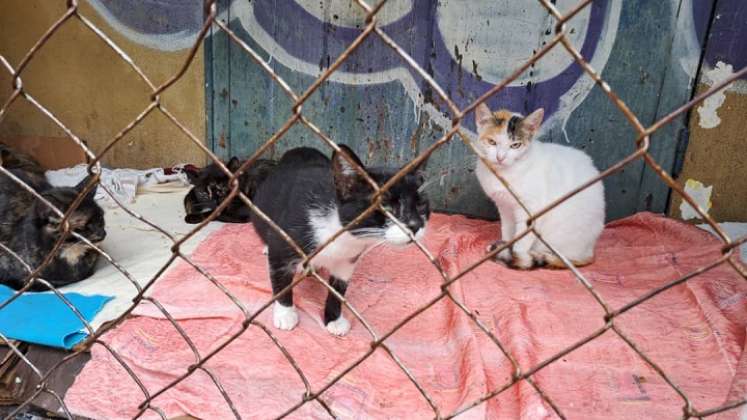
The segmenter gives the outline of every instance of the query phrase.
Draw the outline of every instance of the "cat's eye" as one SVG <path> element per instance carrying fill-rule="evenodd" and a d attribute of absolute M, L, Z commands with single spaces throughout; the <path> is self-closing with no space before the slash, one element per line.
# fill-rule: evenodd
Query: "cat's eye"
<path fill-rule="evenodd" d="M 522 145 L 522 143 L 520 142 L 514 142 L 516 143 L 512 143 L 510 146 L 511 149 L 519 149 Z"/>
<path fill-rule="evenodd" d="M 495 140 L 488 138 L 487 140 L 486 138 L 486 142 L 490 145 L 493 146 L 497 145 L 496 144 Z"/>

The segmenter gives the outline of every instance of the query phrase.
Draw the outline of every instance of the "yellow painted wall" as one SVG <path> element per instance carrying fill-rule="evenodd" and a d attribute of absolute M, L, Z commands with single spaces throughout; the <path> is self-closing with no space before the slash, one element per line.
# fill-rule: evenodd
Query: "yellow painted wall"
<path fill-rule="evenodd" d="M 24 89 L 44 105 L 98 153 L 149 104 L 149 88 L 127 64 L 74 16 L 63 25 L 34 57 L 22 74 Z M 105 155 L 103 162 L 109 166 L 143 168 L 172 165 L 181 162 L 204 163 L 206 158 L 203 152 L 160 112 L 153 112 Z M 15 67 L 42 35 L 65 11 L 65 1 L 33 0 L 3 0 L 0 4 L 0 53 Z M 204 62 L 201 48 L 184 76 L 162 95 L 162 103 L 173 114 L 202 142 L 205 137 Z M 81 1 L 80 13 L 88 18 L 122 48 L 155 84 L 163 83 L 179 70 L 188 53 L 188 49 L 171 52 L 156 50 L 131 42 L 107 24 L 85 1 Z M 29 136 L 62 137 L 64 132 L 24 100 L 20 99 L 10 107 L 6 117 L 0 123 L 0 136 Z M 11 76 L 3 70 L 0 74 L 0 102 L 5 102 L 11 92 Z"/>
<path fill-rule="evenodd" d="M 700 113 L 696 109 L 691 113 L 689 142 L 684 161 L 682 173 L 678 177 L 678 183 L 690 191 L 696 191 L 702 188 L 711 188 L 709 214 L 720 222 L 734 221 L 747 222 L 747 94 L 731 90 L 725 92 L 725 100 L 717 109 L 717 114 L 721 121 L 717 126 L 710 128 L 702 127 Z M 669 215 L 682 218 L 681 204 L 683 200 L 673 191 Z M 701 83 L 697 93 L 702 93 L 710 87 Z M 701 222 L 697 218 L 692 221 Z M 709 202 L 704 199 L 703 203 Z"/>

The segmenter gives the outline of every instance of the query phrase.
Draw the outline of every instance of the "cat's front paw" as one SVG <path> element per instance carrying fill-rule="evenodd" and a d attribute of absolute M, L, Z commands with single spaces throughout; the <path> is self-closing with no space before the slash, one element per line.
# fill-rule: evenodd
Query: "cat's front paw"
<path fill-rule="evenodd" d="M 273 323 L 275 328 L 283 330 L 291 330 L 298 324 L 299 320 L 298 314 L 293 306 L 285 306 L 275 301 L 273 309 Z"/>
<path fill-rule="evenodd" d="M 495 255 L 494 258 L 496 261 L 501 262 L 508 264 L 511 262 L 512 258 L 510 247 L 507 247 Z M 487 252 L 490 252 L 504 245 L 505 241 L 499 240 L 488 246 Z"/>
<path fill-rule="evenodd" d="M 326 329 L 332 334 L 338 336 L 343 336 L 347 334 L 350 329 L 350 324 L 348 320 L 344 317 L 341 314 L 337 319 L 326 324 Z"/>
<path fill-rule="evenodd" d="M 508 264 L 511 268 L 526 270 L 530 269 L 534 267 L 534 260 L 531 255 L 527 254 L 522 254 L 514 253 L 511 258 Z"/>
<path fill-rule="evenodd" d="M 509 249 L 504 249 L 495 256 L 496 260 L 508 264 L 510 264 L 513 258 Z"/>

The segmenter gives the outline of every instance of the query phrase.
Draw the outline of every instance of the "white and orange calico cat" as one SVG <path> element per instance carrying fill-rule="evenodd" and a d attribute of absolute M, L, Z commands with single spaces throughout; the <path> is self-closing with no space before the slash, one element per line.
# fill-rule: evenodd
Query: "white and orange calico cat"
<path fill-rule="evenodd" d="M 476 108 L 476 122 L 478 133 L 478 149 L 496 172 L 504 178 L 530 211 L 535 212 L 599 174 L 590 157 L 580 150 L 567 146 L 533 140 L 541 124 L 545 112 L 541 108 L 524 117 L 506 110 L 492 112 L 486 105 L 482 104 Z M 537 232 L 554 248 L 578 267 L 593 263 L 595 244 L 604 227 L 605 211 L 604 187 L 601 180 L 573 196 L 536 220 L 535 228 Z M 496 204 L 501 218 L 501 241 L 508 241 L 526 229 L 528 216 L 515 199 L 482 161 L 478 158 L 476 174 L 484 191 Z M 562 261 L 533 234 L 529 234 L 498 254 L 497 258 L 515 268 L 526 269 L 543 265 L 559 268 L 565 267 Z"/>

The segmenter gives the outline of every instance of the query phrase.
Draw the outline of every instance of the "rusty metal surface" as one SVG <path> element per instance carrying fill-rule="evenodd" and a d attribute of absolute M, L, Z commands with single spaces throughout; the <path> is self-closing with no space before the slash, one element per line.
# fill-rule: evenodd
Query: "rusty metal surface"
<path fill-rule="evenodd" d="M 166 83 L 156 86 L 116 43 L 81 14 L 76 0 L 68 0 L 66 11 L 29 51 L 20 63 L 14 66 L 0 55 L 0 65 L 12 75 L 13 92 L 0 109 L 0 122 L 16 101 L 27 101 L 57 124 L 91 159 L 88 171 L 96 176 L 86 190 L 98 183 L 101 170 L 100 159 L 131 130 L 151 113 L 161 113 L 231 177 L 232 191 L 228 198 L 204 221 L 189 234 L 178 240 L 160 227 L 118 203 L 130 216 L 156 229 L 171 241 L 172 256 L 152 278 L 141 287 L 127 270 L 115 262 L 104 250 L 94 248 L 113 265 L 138 292 L 128 310 L 113 322 L 93 331 L 76 309 L 55 289 L 57 294 L 89 330 L 90 336 L 81 346 L 51 366 L 40 369 L 16 347 L 9 347 L 39 380 L 39 386 L 9 417 L 19 412 L 37 396 L 45 394 L 58 401 L 64 415 L 73 418 L 59 393 L 52 389 L 49 381 L 53 374 L 94 346 L 102 346 L 115 358 L 142 392 L 143 398 L 137 418 L 149 410 L 165 419 L 166 415 L 153 400 L 199 370 L 208 375 L 237 419 L 241 417 L 229 395 L 225 392 L 219 378 L 206 367 L 206 363 L 249 328 L 258 328 L 267 335 L 303 381 L 306 391 L 302 398 L 278 417 L 286 417 L 307 403 L 320 404 L 331 417 L 337 417 L 325 400 L 325 392 L 379 348 L 385 351 L 414 385 L 431 408 L 435 418 L 452 418 L 500 394 L 519 381 L 526 381 L 560 418 L 566 418 L 563 412 L 532 378 L 537 372 L 605 333 L 615 333 L 678 394 L 682 401 L 683 418 L 699 418 L 726 411 L 745 404 L 747 400 L 731 401 L 717 407 L 695 407 L 688 396 L 616 323 L 617 317 L 662 292 L 721 265 L 728 264 L 747 281 L 747 272 L 734 255 L 737 246 L 745 242 L 747 238 L 732 239 L 679 187 L 650 154 L 651 135 L 678 116 L 735 80 L 747 74 L 747 68 L 740 69 L 730 77 L 649 126 L 644 125 L 568 40 L 566 22 L 591 4 L 591 0 L 582 1 L 562 15 L 549 0 L 538 0 L 555 19 L 554 34 L 550 41 L 502 82 L 462 109 L 451 100 L 444 89 L 413 61 L 406 51 L 389 37 L 378 25 L 377 14 L 386 0 L 373 6 L 362 0 L 354 1 L 366 14 L 366 24 L 359 36 L 333 61 L 317 80 L 302 92 L 296 92 L 270 67 L 256 60 L 271 82 L 276 84 L 288 95 L 290 116 L 234 174 L 227 170 L 215 154 L 192 133 L 160 102 L 160 96 L 183 75 L 209 30 L 225 31 L 241 50 L 253 57 L 258 57 L 251 47 L 233 35 L 225 24 L 216 20 L 216 0 L 206 0 L 205 19 L 189 54 L 182 65 Z M 373 211 L 382 211 L 395 223 L 401 224 L 380 205 L 380 195 L 401 177 L 430 155 L 450 142 L 463 141 L 467 147 L 473 147 L 462 129 L 462 124 L 476 106 L 498 92 L 551 50 L 563 48 L 598 85 L 625 117 L 637 135 L 629 139 L 635 151 L 588 182 L 533 214 L 522 204 L 528 215 L 528 228 L 459 273 L 450 276 L 424 246 L 411 237 L 443 277 L 440 294 L 405 317 L 388 331 L 376 332 L 363 316 L 322 278 L 308 262 L 317 253 L 361 218 Z M 690 204 L 717 233 L 723 244 L 721 257 L 633 300 L 620 308 L 611 308 L 582 274 L 563 256 L 551 249 L 566 265 L 604 311 L 604 326 L 570 346 L 524 371 L 506 346 L 479 321 L 474 312 L 450 293 L 449 286 L 530 232 L 545 242 L 534 228 L 534 220 L 591 184 L 625 167 L 633 162 L 642 162 L 654 171 L 659 178 Z M 339 150 L 334 140 L 304 114 L 304 104 L 368 37 L 378 37 L 395 53 L 422 75 L 438 98 L 448 109 L 452 127 L 438 139 L 427 146 L 392 179 L 383 185 L 376 185 L 362 168 L 350 162 L 376 189 L 375 199 L 367 210 L 310 255 L 306 255 L 298 245 L 239 191 L 237 175 L 251 166 L 262 154 L 282 140 L 293 127 L 302 126 L 314 134 L 322 148 Z M 78 20 L 105 42 L 151 89 L 149 105 L 95 154 L 61 121 L 23 88 L 23 70 L 42 46 L 71 20 Z M 444 413 L 387 343 L 387 339 L 418 315 L 442 299 L 451 300 L 483 331 L 512 364 L 514 372 L 511 380 L 454 412 Z M 249 311 L 209 273 L 181 252 L 180 246 L 215 217 L 236 196 L 278 232 L 302 258 L 308 276 L 298 275 L 289 286 L 254 312 Z M 278 298 L 304 280 L 318 282 L 338 298 L 359 321 L 371 336 L 370 349 L 324 384 L 311 384 L 302 370 L 273 334 L 257 317 Z M 169 313 L 158 301 L 144 295 L 154 283 L 176 260 L 182 260 L 191 265 L 232 300 L 245 316 L 242 327 L 209 352 L 202 354 Z M 100 338 L 129 315 L 133 308 L 144 300 L 154 303 L 190 347 L 195 361 L 182 374 L 160 389 L 150 393 L 124 359 Z M 71 231 L 67 222 L 69 214 L 81 202 L 82 194 L 65 215 L 38 194 L 34 195 L 60 214 L 63 234 L 53 253 L 70 234 L 87 243 L 86 239 Z M 46 283 L 36 276 L 51 259 L 51 253 L 40 267 L 28 267 L 27 285 L 0 305 L 0 311 L 36 282 Z M 33 190 L 0 166 L 0 176 L 8 176 L 28 190 Z M 496 177 L 520 200 L 496 172 Z M 98 184 L 115 200 L 114 196 L 104 185 Z"/>

